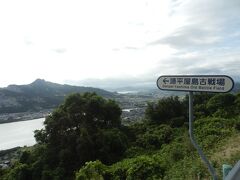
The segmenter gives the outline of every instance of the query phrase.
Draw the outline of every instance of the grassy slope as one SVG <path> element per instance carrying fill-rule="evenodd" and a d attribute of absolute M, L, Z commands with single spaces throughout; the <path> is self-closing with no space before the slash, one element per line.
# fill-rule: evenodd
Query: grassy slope
<path fill-rule="evenodd" d="M 198 141 L 204 152 L 214 167 L 217 172 L 219 179 L 223 178 L 222 177 L 222 164 L 229 164 L 233 166 L 240 160 L 240 132 L 235 127 L 240 121 L 240 117 L 233 119 L 211 118 L 206 118 L 198 120 L 195 124 L 196 128 L 195 134 Z M 198 179 L 199 176 L 202 179 L 212 179 L 207 169 L 201 160 L 195 149 L 193 148 L 191 153 L 186 154 L 183 158 L 176 162 L 176 165 L 173 165 L 169 172 L 171 179 Z M 190 140 L 186 140 L 185 143 L 186 143 Z"/>
<path fill-rule="evenodd" d="M 179 128 L 174 130 L 174 139 L 169 144 L 165 144 L 158 150 L 146 150 L 139 153 L 136 151 L 134 156 L 125 159 L 110 166 L 107 166 L 106 174 L 110 175 L 110 177 L 117 179 L 123 177 L 129 179 L 137 176 L 140 179 L 144 178 L 155 179 L 187 180 L 198 179 L 211 179 L 211 177 L 196 151 L 190 142 L 187 128 Z M 213 118 L 205 118 L 195 121 L 195 129 L 194 133 L 198 142 L 206 155 L 216 170 L 220 180 L 222 177 L 222 164 L 226 163 L 233 165 L 240 159 L 240 132 L 236 129 L 235 125 L 240 122 L 240 118 L 233 119 Z"/>
<path fill-rule="evenodd" d="M 228 164 L 234 166 L 240 159 L 240 133 L 235 133 L 230 137 L 222 141 L 222 146 L 218 148 L 216 148 L 214 152 L 211 156 L 212 161 L 214 161 L 217 165 L 218 169 L 217 170 L 219 175 L 221 176 L 222 174 L 221 169 L 223 164 Z"/>

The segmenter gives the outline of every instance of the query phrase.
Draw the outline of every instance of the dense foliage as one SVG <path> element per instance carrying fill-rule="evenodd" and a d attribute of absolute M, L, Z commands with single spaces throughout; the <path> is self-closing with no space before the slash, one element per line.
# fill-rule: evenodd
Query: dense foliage
<path fill-rule="evenodd" d="M 120 160 L 127 147 L 127 139 L 125 134 L 121 130 L 121 122 L 120 120 L 121 110 L 117 104 L 113 101 L 104 99 L 94 93 L 87 93 L 83 94 L 73 94 L 68 97 L 62 105 L 61 105 L 47 117 L 44 123 L 45 129 L 35 131 L 35 137 L 38 144 L 33 152 L 24 152 L 21 157 L 19 164 L 16 164 L 16 168 L 13 168 L 9 176 L 15 176 L 20 170 L 24 175 L 24 179 L 51 179 L 55 178 L 64 179 L 68 178 L 72 179 L 75 171 L 85 163 L 85 162 L 98 159 L 107 164 L 110 164 Z M 16 173 L 11 173 L 16 171 Z"/>
<path fill-rule="evenodd" d="M 177 97 L 169 97 L 161 99 L 156 103 L 149 103 L 146 112 L 146 118 L 143 122 L 133 124 L 129 126 L 123 126 L 120 119 L 121 111 L 119 107 L 114 101 L 104 99 L 93 93 L 86 93 L 82 95 L 78 94 L 71 94 L 44 122 L 45 128 L 34 133 L 38 144 L 29 149 L 22 152 L 20 157 L 10 169 L 0 171 L 0 178 L 8 180 L 15 179 L 23 180 L 34 179 L 73 179 L 82 180 L 89 179 L 98 180 L 125 179 L 129 180 L 136 179 L 205 179 L 210 177 L 206 168 L 201 161 L 196 151 L 190 142 L 188 135 L 188 129 L 187 96 L 181 100 Z M 217 170 L 219 176 L 221 176 L 221 165 L 224 163 L 235 163 L 240 157 L 240 147 L 235 149 L 228 150 L 228 155 L 219 157 L 219 153 L 227 148 L 238 145 L 229 143 L 236 143 L 230 141 L 230 137 L 235 138 L 240 138 L 240 114 L 239 110 L 240 106 L 240 94 L 208 94 L 204 93 L 194 95 L 194 102 L 196 119 L 194 123 L 195 129 L 194 133 L 198 142 L 211 161 L 213 165 Z"/>
<path fill-rule="evenodd" d="M 163 98 L 160 100 L 159 100 L 157 104 L 153 103 L 148 103 L 148 106 L 146 110 L 146 118 L 155 123 L 160 124 L 168 124 L 174 126 L 172 127 L 182 126 L 184 122 L 187 118 L 187 108 L 186 103 L 185 101 L 181 101 L 180 102 L 179 97 L 175 96 L 176 97 L 171 97 Z"/>

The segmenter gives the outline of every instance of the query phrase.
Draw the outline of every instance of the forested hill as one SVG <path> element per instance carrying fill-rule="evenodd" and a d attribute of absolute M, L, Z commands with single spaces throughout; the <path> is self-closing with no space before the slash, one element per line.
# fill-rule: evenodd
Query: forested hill
<path fill-rule="evenodd" d="M 64 97 L 72 93 L 96 92 L 97 94 L 107 98 L 113 98 L 114 94 L 110 92 L 101 89 L 89 87 L 74 86 L 68 85 L 63 85 L 46 81 L 42 79 L 38 79 L 30 84 L 26 85 L 9 85 L 8 87 L 0 89 L 0 113 L 10 113 L 30 111 L 36 111 L 50 108 L 54 108 L 58 105 L 64 101 Z"/>

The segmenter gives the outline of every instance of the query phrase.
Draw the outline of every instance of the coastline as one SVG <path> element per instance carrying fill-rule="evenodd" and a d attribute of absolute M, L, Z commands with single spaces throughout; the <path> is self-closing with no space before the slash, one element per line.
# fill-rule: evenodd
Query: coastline
<path fill-rule="evenodd" d="M 0 114 L 0 124 L 16 122 L 22 121 L 26 121 L 35 119 L 44 118 L 49 115 L 52 111 L 54 109 L 44 109 L 46 110 L 42 110 L 38 112 L 28 112 L 12 113 L 8 113 Z"/>

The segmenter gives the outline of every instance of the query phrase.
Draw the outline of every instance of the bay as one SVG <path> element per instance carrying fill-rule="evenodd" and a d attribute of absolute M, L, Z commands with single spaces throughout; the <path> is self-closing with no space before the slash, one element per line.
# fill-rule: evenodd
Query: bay
<path fill-rule="evenodd" d="M 43 123 L 45 119 L 46 118 L 39 118 L 41 119 L 37 119 L 25 121 L 16 122 L 0 124 L 0 150 L 3 150 L 13 148 L 18 146 L 22 147 L 23 146 L 31 146 L 35 144 L 36 142 L 34 136 L 34 130 L 41 129 L 43 128 Z"/>

